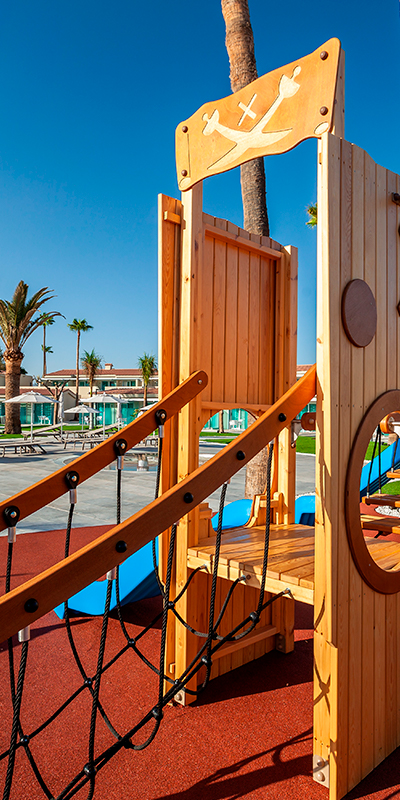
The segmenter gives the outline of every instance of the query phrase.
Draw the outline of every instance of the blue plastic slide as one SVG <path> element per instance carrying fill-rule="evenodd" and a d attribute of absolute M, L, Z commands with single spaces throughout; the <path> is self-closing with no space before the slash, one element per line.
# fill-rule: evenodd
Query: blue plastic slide
<path fill-rule="evenodd" d="M 385 474 L 392 469 L 400 467 L 400 438 L 398 441 L 381 452 L 380 465 L 379 464 L 379 457 L 375 456 L 372 465 L 369 493 L 373 494 L 379 490 L 379 466 L 381 469 L 381 486 L 385 485 L 390 479 Z M 367 490 L 370 467 L 370 461 L 362 469 L 360 485 L 360 502 Z"/>
<path fill-rule="evenodd" d="M 152 546 L 150 542 L 123 562 L 120 567 L 119 574 L 120 598 L 122 604 L 133 602 L 146 598 L 155 596 L 159 594 L 159 589 L 154 572 L 152 554 Z M 103 615 L 107 588 L 107 580 L 93 582 L 68 600 L 68 605 L 71 610 L 92 615 Z M 113 583 L 111 602 L 111 610 L 116 606 L 116 600 L 115 581 Z M 54 609 L 59 618 L 63 618 L 65 605 L 61 604 Z"/>

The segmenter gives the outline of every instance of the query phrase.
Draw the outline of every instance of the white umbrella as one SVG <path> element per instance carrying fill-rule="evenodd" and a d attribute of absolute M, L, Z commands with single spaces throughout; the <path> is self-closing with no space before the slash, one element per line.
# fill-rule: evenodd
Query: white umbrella
<path fill-rule="evenodd" d="M 119 412 L 120 406 L 119 404 L 129 402 L 120 396 L 115 396 L 111 394 L 102 393 L 86 398 L 86 402 L 91 403 L 103 403 L 103 436 L 105 436 L 105 403 L 114 403 L 118 404 L 117 417 L 122 418 Z"/>
<path fill-rule="evenodd" d="M 83 404 L 78 405 L 72 408 L 65 409 L 65 413 L 68 414 L 78 414 L 82 415 L 82 419 L 81 421 L 82 427 L 82 431 L 84 426 L 83 417 L 84 414 L 95 414 L 96 412 L 95 410 Z"/>
<path fill-rule="evenodd" d="M 31 391 L 14 397 L 4 401 L 6 403 L 31 404 L 31 442 L 33 442 L 33 405 L 39 403 L 55 403 L 56 401 L 50 396 L 40 394 L 36 392 Z"/>

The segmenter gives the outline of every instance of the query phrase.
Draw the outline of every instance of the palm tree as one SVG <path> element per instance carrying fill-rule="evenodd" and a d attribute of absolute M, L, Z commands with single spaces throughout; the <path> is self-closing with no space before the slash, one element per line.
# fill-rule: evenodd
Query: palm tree
<path fill-rule="evenodd" d="M 94 349 L 90 352 L 85 350 L 81 359 L 81 365 L 84 369 L 88 377 L 89 381 L 89 385 L 90 397 L 93 393 L 93 382 L 99 369 L 101 368 L 102 362 L 102 357 L 95 353 Z"/>
<path fill-rule="evenodd" d="M 157 370 L 156 356 L 144 353 L 142 357 L 139 357 L 138 361 L 138 365 L 141 370 L 144 388 L 144 406 L 147 406 L 147 401 L 148 385 L 151 377 Z"/>
<path fill-rule="evenodd" d="M 0 300 L 0 337 L 6 346 L 3 355 L 5 366 L 5 399 L 11 399 L 19 394 L 20 386 L 21 365 L 23 357 L 22 347 L 35 330 L 41 325 L 40 317 L 33 318 L 43 304 L 54 297 L 46 286 L 27 299 L 28 285 L 21 280 L 17 286 L 11 301 Z M 11 403 L 6 405 L 6 414 L 5 433 L 17 434 L 21 433 L 20 410 L 18 404 Z"/>
<path fill-rule="evenodd" d="M 43 342 L 42 346 L 43 356 L 43 377 L 45 377 L 47 372 L 46 353 L 53 353 L 52 349 L 46 346 L 46 330 L 47 326 L 53 325 L 56 316 L 61 316 L 65 318 L 61 313 L 57 312 L 54 313 L 42 312 L 39 318 L 40 319 L 40 323 L 43 327 Z"/>
<path fill-rule="evenodd" d="M 5 364 L 4 360 L 3 353 L 2 349 L 0 347 L 0 371 L 5 371 Z"/>
<path fill-rule="evenodd" d="M 226 30 L 226 44 L 230 65 L 230 78 L 232 93 L 240 90 L 258 77 L 254 49 L 254 42 L 248 5 L 248 0 L 221 0 L 222 13 L 224 18 Z M 243 210 L 244 216 L 244 228 L 251 233 L 269 236 L 269 224 L 266 200 L 266 186 L 264 160 L 260 157 L 244 164 L 240 168 Z"/>
<path fill-rule="evenodd" d="M 75 405 L 79 404 L 78 403 L 79 397 L 79 360 L 80 338 L 81 332 L 86 332 L 91 329 L 93 329 L 93 326 L 89 325 L 85 319 L 79 320 L 74 317 L 72 323 L 68 323 L 69 329 L 77 332 L 77 339 L 76 362 L 76 376 L 75 399 Z"/>
<path fill-rule="evenodd" d="M 42 344 L 41 348 L 43 352 L 43 377 L 45 377 L 47 372 L 47 358 L 46 358 L 48 353 L 53 353 L 53 349 L 49 346 L 45 346 Z"/>
<path fill-rule="evenodd" d="M 254 49 L 254 41 L 248 4 L 248 0 L 221 0 L 222 13 L 225 21 L 226 33 L 226 44 L 230 65 L 230 79 L 232 92 L 238 91 L 258 77 Z M 260 157 L 240 166 L 242 198 L 244 221 L 243 226 L 249 232 L 269 237 L 269 224 L 266 200 L 266 186 L 264 160 Z M 268 449 L 264 448 L 247 464 L 245 496 L 249 497 L 263 492 L 266 484 L 267 476 Z"/>
<path fill-rule="evenodd" d="M 309 205 L 306 210 L 309 215 L 309 219 L 306 223 L 307 226 L 312 227 L 316 227 L 317 223 L 317 203 L 313 204 L 315 205 Z"/>

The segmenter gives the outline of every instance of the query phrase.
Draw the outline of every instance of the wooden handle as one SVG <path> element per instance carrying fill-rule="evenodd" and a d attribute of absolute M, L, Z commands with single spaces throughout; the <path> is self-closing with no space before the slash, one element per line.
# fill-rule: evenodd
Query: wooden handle
<path fill-rule="evenodd" d="M 249 428 L 210 460 L 178 484 L 140 511 L 70 556 L 0 598 L 0 642 L 34 621 L 108 571 L 131 555 L 183 517 L 250 461 L 266 444 L 274 439 L 296 417 L 316 393 L 316 370 L 315 365 L 285 393 L 272 407 Z M 33 598 L 38 602 L 37 610 L 31 614 L 24 610 L 25 603 Z M 116 545 L 123 540 L 128 546 L 124 553 L 117 552 Z M 166 406 L 164 398 L 162 407 Z"/>

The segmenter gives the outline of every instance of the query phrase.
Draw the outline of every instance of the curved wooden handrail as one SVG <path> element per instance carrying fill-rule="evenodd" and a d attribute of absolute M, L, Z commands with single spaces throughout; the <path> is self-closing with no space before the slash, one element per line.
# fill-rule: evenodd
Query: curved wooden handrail
<path fill-rule="evenodd" d="M 65 479 L 67 473 L 73 470 L 79 473 L 79 485 L 112 462 L 116 459 L 114 444 L 118 439 L 125 439 L 129 449 L 141 442 L 143 438 L 151 434 L 157 427 L 155 416 L 156 410 L 163 409 L 167 412 L 167 421 L 176 414 L 205 388 L 208 382 L 208 377 L 204 371 L 197 371 L 139 417 L 118 432 L 97 445 L 90 451 L 74 460 L 50 475 L 15 495 L 0 503 L 0 531 L 8 527 L 7 523 L 4 518 L 4 509 L 11 505 L 18 506 L 20 513 L 20 519 L 23 519 L 67 492 L 68 488 Z"/>
<path fill-rule="evenodd" d="M 316 372 L 315 365 L 249 428 L 210 460 L 149 505 L 67 558 L 0 598 L 0 642 L 37 619 L 127 558 L 146 544 L 153 538 L 167 529 L 200 503 L 248 462 L 270 441 L 278 435 L 315 395 L 316 387 Z M 24 605 L 31 597 L 38 601 L 38 610 L 33 613 L 26 613 Z M 117 552 L 116 546 L 122 539 L 128 547 L 123 554 Z"/>

